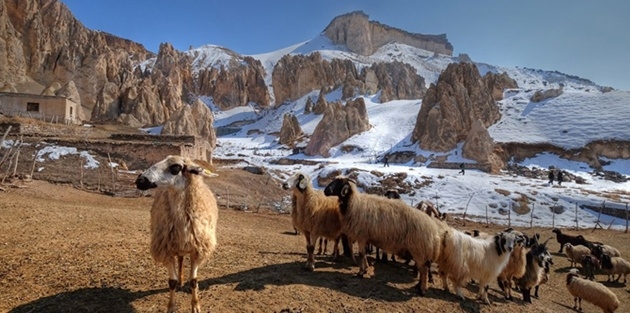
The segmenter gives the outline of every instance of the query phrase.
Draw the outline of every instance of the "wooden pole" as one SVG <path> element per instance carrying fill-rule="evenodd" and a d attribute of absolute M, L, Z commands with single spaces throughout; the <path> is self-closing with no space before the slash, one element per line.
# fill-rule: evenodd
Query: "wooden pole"
<path fill-rule="evenodd" d="M 31 169 L 30 174 L 31 179 L 33 179 L 33 178 L 35 167 L 36 162 L 39 150 L 37 150 L 34 155 Z"/>
<path fill-rule="evenodd" d="M 82 190 L 84 188 L 83 183 L 83 179 L 82 181 L 84 173 L 83 168 L 83 158 L 80 158 L 80 186 Z"/>
<path fill-rule="evenodd" d="M 466 217 L 467 211 L 469 204 L 472 199 L 473 195 L 474 197 L 474 192 L 470 197 L 466 205 L 465 210 L 463 217 L 463 225 L 465 226 Z M 436 198 L 436 204 L 437 202 L 437 196 Z M 439 208 L 438 209 L 439 211 Z"/>
<path fill-rule="evenodd" d="M 533 203 L 532 206 L 532 210 L 530 216 L 530 228 L 533 228 L 533 216 L 535 208 L 535 203 Z"/>
<path fill-rule="evenodd" d="M 555 228 L 555 215 L 556 215 L 553 209 L 552 212 L 552 228 Z"/>
<path fill-rule="evenodd" d="M 576 226 L 576 230 L 579 230 L 579 226 L 578 213 L 578 205 L 576 201 L 575 208 L 575 214 Z"/>
<path fill-rule="evenodd" d="M 628 207 L 628 203 L 626 203 L 626 226 L 625 233 L 628 233 L 629 223 L 629 216 Z"/>
<path fill-rule="evenodd" d="M 510 205 L 508 207 L 508 228 L 511 227 L 511 216 L 512 206 L 512 202 L 510 202 Z"/>
<path fill-rule="evenodd" d="M 115 176 L 115 172 L 113 167 L 112 164 L 111 158 L 109 152 L 108 154 L 108 159 L 109 163 L 108 165 L 110 168 L 112 175 L 112 193 L 115 193 L 116 189 L 115 183 L 116 184 Z"/>
<path fill-rule="evenodd" d="M 229 188 L 227 188 L 226 191 L 227 191 L 226 204 L 226 209 L 229 209 L 230 204 L 229 203 Z"/>
<path fill-rule="evenodd" d="M 486 204 L 486 226 L 489 227 L 488 211 L 488 207 Z"/>
<path fill-rule="evenodd" d="M 18 164 L 19 163 L 20 149 L 18 148 L 17 152 L 16 150 L 15 162 L 12 174 L 12 177 L 16 177 Z"/>
<path fill-rule="evenodd" d="M 12 127 L 12 125 L 9 125 L 5 131 L 1 139 L 0 140 L 0 147 L 2 146 L 6 138 Z"/>

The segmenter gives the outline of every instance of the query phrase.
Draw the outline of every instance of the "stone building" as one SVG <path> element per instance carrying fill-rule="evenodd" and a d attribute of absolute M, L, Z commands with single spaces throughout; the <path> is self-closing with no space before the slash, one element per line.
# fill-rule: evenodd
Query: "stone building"
<path fill-rule="evenodd" d="M 81 124 L 80 113 L 81 108 L 80 105 L 64 97 L 18 93 L 10 93 L 0 92 L 0 113 L 7 116 L 17 116 L 28 117 L 45 121 L 50 122 L 50 121 L 67 124 Z"/>

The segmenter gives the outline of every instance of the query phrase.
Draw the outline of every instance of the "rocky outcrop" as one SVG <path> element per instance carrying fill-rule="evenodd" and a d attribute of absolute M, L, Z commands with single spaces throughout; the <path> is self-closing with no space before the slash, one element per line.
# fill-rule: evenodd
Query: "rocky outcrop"
<path fill-rule="evenodd" d="M 306 103 L 305 102 L 304 112 L 305 114 L 309 114 L 313 111 L 314 105 L 310 97 L 308 97 Z"/>
<path fill-rule="evenodd" d="M 318 99 L 313 107 L 312 112 L 317 115 L 319 115 L 324 114 L 327 108 L 328 108 L 328 104 L 324 97 L 324 93 L 320 93 L 318 97 Z"/>
<path fill-rule="evenodd" d="M 556 97 L 560 96 L 563 92 L 563 91 L 562 87 L 558 89 L 554 89 L 538 90 L 531 96 L 530 101 L 535 102 L 539 102 L 547 99 Z"/>
<path fill-rule="evenodd" d="M 330 62 L 322 59 L 320 53 L 315 53 L 308 55 L 286 55 L 280 59 L 275 66 L 272 74 L 273 90 L 275 98 L 277 104 L 295 100 L 314 90 L 319 90 L 324 86 L 341 86 L 348 75 L 358 80 L 358 73 L 352 61 L 348 60 L 335 59 Z"/>
<path fill-rule="evenodd" d="M 216 146 L 216 134 L 214 128 L 212 127 L 213 121 L 212 111 L 200 100 L 196 100 L 190 105 L 185 105 L 166 122 L 162 130 L 162 134 L 167 135 L 187 135 L 194 134 L 207 140 L 207 141 L 212 149 Z"/>
<path fill-rule="evenodd" d="M 281 127 L 280 132 L 279 139 L 280 143 L 291 147 L 299 137 L 303 135 L 303 132 L 297 119 L 295 115 L 291 114 L 285 114 L 283 118 L 283 123 Z"/>
<path fill-rule="evenodd" d="M 322 119 L 316 127 L 305 150 L 305 154 L 310 156 L 319 155 L 326 157 L 330 156 L 330 148 L 346 140 L 352 136 L 367 130 L 370 128 L 366 106 L 363 98 L 357 98 L 356 100 L 347 102 L 345 106 L 340 102 L 330 103 L 327 108 Z"/>
<path fill-rule="evenodd" d="M 333 19 L 329 25 L 325 28 L 324 33 L 333 43 L 346 46 L 351 51 L 363 55 L 371 55 L 379 48 L 384 45 L 393 41 L 430 51 L 448 55 L 452 55 L 453 47 L 448 41 L 445 34 L 437 35 L 427 35 L 408 32 L 398 29 L 373 21 L 369 21 L 369 16 L 361 11 L 357 11 L 339 16 Z"/>
<path fill-rule="evenodd" d="M 227 68 L 223 66 L 219 67 L 210 67 L 200 70 L 198 74 L 198 94 L 205 95 L 213 97 L 215 104 L 223 110 L 227 110 L 239 106 L 247 105 L 250 102 L 254 102 L 263 107 L 269 106 L 270 102 L 270 95 L 264 79 L 265 75 L 265 71 L 261 62 L 251 57 L 246 57 L 241 60 L 235 53 L 234 58 L 230 60 L 229 64 Z"/>
<path fill-rule="evenodd" d="M 380 90 L 382 91 L 379 101 L 384 102 L 403 99 L 421 99 L 426 89 L 424 78 L 418 75 L 416 69 L 408 64 L 397 61 L 389 63 L 376 63 L 358 73 L 356 68 L 350 60 L 333 59 L 332 61 L 323 60 L 319 52 L 307 56 L 301 55 L 286 55 L 277 63 L 272 74 L 274 93 L 277 104 L 295 100 L 314 90 L 322 90 L 326 88 L 342 88 L 342 99 L 354 98 L 357 94 L 373 94 Z"/>
<path fill-rule="evenodd" d="M 426 88 L 424 78 L 416 74 L 416 69 L 408 64 L 397 61 L 389 63 L 380 63 L 374 64 L 363 72 L 362 75 L 368 86 L 368 81 L 373 82 L 375 77 L 377 84 L 377 89 L 381 89 L 381 94 L 379 100 L 381 103 L 400 99 L 421 99 L 424 95 Z"/>
<path fill-rule="evenodd" d="M 491 154 L 493 153 L 494 147 L 494 142 L 481 120 L 476 120 L 473 124 L 468 136 L 463 145 L 462 150 L 462 156 L 468 159 L 474 160 L 480 163 L 487 163 Z"/>
<path fill-rule="evenodd" d="M 446 152 L 456 147 L 457 143 L 466 140 L 474 122 L 480 120 L 486 128 L 500 119 L 500 112 L 483 80 L 480 75 L 476 65 L 468 63 L 449 64 L 438 78 L 437 84 L 432 84 L 428 89 L 423 100 L 412 135 L 413 142 L 417 142 L 422 149 L 434 151 Z"/>
<path fill-rule="evenodd" d="M 503 91 L 506 89 L 511 89 L 518 88 L 517 82 L 513 79 L 505 72 L 498 74 L 489 72 L 483 77 L 486 87 L 490 90 L 492 97 L 495 101 L 499 101 L 503 99 Z"/>

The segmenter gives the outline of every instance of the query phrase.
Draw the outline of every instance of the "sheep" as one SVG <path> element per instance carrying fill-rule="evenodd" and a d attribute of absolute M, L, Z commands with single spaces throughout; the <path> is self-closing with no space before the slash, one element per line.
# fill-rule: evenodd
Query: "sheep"
<path fill-rule="evenodd" d="M 579 277 L 577 269 L 572 269 L 567 275 L 566 282 L 566 286 L 571 295 L 574 297 L 574 304 L 573 308 L 582 311 L 581 301 L 583 299 L 599 307 L 606 313 L 613 313 L 619 306 L 619 301 L 616 295 L 607 287 L 600 283 L 581 278 Z"/>
<path fill-rule="evenodd" d="M 308 175 L 298 172 L 287 179 L 282 185 L 283 189 L 293 191 L 294 206 L 291 214 L 293 227 L 304 234 L 306 240 L 307 258 L 305 269 L 309 271 L 314 271 L 314 255 L 315 245 L 319 236 L 336 241 L 333 247 L 333 257 L 337 258 L 339 254 L 338 245 L 341 234 L 341 223 L 339 213 L 339 206 L 336 198 L 325 196 L 323 192 L 314 188 Z"/>
<path fill-rule="evenodd" d="M 551 262 L 550 255 L 546 246 L 548 240 L 543 243 L 534 245 L 526 255 L 526 270 L 524 275 L 520 278 L 516 280 L 516 284 L 523 294 L 523 301 L 526 302 L 531 303 L 531 288 L 532 288 L 540 284 L 543 279 L 546 278 L 545 271 L 546 264 Z"/>
<path fill-rule="evenodd" d="M 589 242 L 581 235 L 574 236 L 572 235 L 563 234 L 561 230 L 557 228 L 555 228 L 551 231 L 556 234 L 556 239 L 559 244 L 560 244 L 560 248 L 559 253 L 563 253 L 564 244 L 569 243 L 570 243 L 574 246 L 580 245 L 587 246 L 589 245 Z"/>
<path fill-rule="evenodd" d="M 608 278 L 607 282 L 611 280 L 611 274 L 613 279 L 615 274 L 619 275 L 615 281 L 617 283 L 623 274 L 624 277 L 623 284 L 626 284 L 627 277 L 630 272 L 630 262 L 629 262 L 621 257 L 612 257 L 604 253 L 601 257 L 601 267 L 604 272 L 608 274 Z"/>
<path fill-rule="evenodd" d="M 618 249 L 615 248 L 611 246 L 600 243 L 594 243 L 590 245 L 591 251 L 591 253 L 595 256 L 599 258 L 604 254 L 606 254 L 612 257 L 621 257 L 621 254 Z"/>
<path fill-rule="evenodd" d="M 388 189 L 385 193 L 384 195 L 386 198 L 393 199 L 401 199 L 400 193 L 395 189 Z"/>
<path fill-rule="evenodd" d="M 600 262 L 595 256 L 591 255 L 587 255 L 582 258 L 581 262 L 582 268 L 582 273 L 586 278 L 590 280 L 594 280 L 595 276 L 595 271 L 600 268 L 601 268 Z"/>
<path fill-rule="evenodd" d="M 432 203 L 428 201 L 422 200 L 414 207 L 417 209 L 424 212 L 430 216 L 431 216 L 443 221 L 447 218 L 446 213 L 441 213 Z"/>
<path fill-rule="evenodd" d="M 442 273 L 443 287 L 446 291 L 449 291 L 447 278 L 451 280 L 455 286 L 457 295 L 464 299 L 462 292 L 462 286 L 466 280 L 471 278 L 478 282 L 479 288 L 478 298 L 482 299 L 484 303 L 490 304 L 487 294 L 487 287 L 491 281 L 496 280 L 501 272 L 507 265 L 512 251 L 515 245 L 523 242 L 516 235 L 510 232 L 502 232 L 490 238 L 482 239 L 471 237 L 458 230 L 451 228 L 444 233 L 443 242 L 443 251 L 437 263 Z"/>
<path fill-rule="evenodd" d="M 183 285 L 183 259 L 185 255 L 189 255 L 191 265 L 189 278 L 192 300 L 192 312 L 200 312 L 197 273 L 199 267 L 210 258 L 217 246 L 216 232 L 218 216 L 218 209 L 215 196 L 205 183 L 202 177 L 209 177 L 218 176 L 202 166 L 199 162 L 184 157 L 172 155 L 155 164 L 138 176 L 135 182 L 137 188 L 141 190 L 157 188 L 150 214 L 150 224 L 151 236 L 150 253 L 155 261 L 166 266 L 169 274 L 168 284 L 170 293 L 167 312 L 175 312 L 175 290 L 178 285 Z"/>
<path fill-rule="evenodd" d="M 440 251 L 442 234 L 446 228 L 444 224 L 409 206 L 400 200 L 388 199 L 380 196 L 360 193 L 354 181 L 346 177 L 339 176 L 326 186 L 324 193 L 328 196 L 337 196 L 341 215 L 343 232 L 359 243 L 360 250 L 360 266 L 358 274 L 361 278 L 367 271 L 367 261 L 365 255 L 365 246 L 368 241 L 390 253 L 397 253 L 407 250 L 412 256 L 420 275 L 420 280 L 417 286 L 419 294 L 423 295 L 427 288 L 427 267 L 438 258 Z"/>
<path fill-rule="evenodd" d="M 570 267 L 575 267 L 577 263 L 580 263 L 582 259 L 586 256 L 591 254 L 591 250 L 587 247 L 583 246 L 575 246 L 568 242 L 564 244 L 566 250 L 565 252 L 567 256 L 571 263 Z"/>
<path fill-rule="evenodd" d="M 506 300 L 512 300 L 511 292 L 512 280 L 520 278 L 525 274 L 526 268 L 526 255 L 529 250 L 529 240 L 526 236 L 519 232 L 513 232 L 519 237 L 525 240 L 522 242 L 518 242 L 514 247 L 509 258 L 509 260 L 505 268 L 501 272 L 497 278 L 498 285 L 503 291 Z"/>

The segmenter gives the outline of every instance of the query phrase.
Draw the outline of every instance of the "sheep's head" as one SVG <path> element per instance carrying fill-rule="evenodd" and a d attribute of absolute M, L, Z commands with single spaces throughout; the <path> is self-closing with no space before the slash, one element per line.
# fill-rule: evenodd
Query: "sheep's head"
<path fill-rule="evenodd" d="M 401 197 L 398 191 L 394 189 L 390 189 L 385 192 L 384 196 L 390 199 L 401 199 Z"/>
<path fill-rule="evenodd" d="M 282 188 L 285 190 L 289 190 L 294 188 L 301 192 L 302 192 L 307 188 L 310 183 L 310 177 L 307 175 L 298 172 L 298 173 L 294 174 L 283 183 Z"/>
<path fill-rule="evenodd" d="M 555 228 L 551 231 L 556 234 L 561 234 L 561 230 L 557 228 Z"/>
<path fill-rule="evenodd" d="M 607 254 L 602 254 L 600 258 L 601 260 L 601 268 L 604 269 L 612 269 L 613 267 L 612 261 L 611 257 Z"/>
<path fill-rule="evenodd" d="M 356 185 L 355 181 L 347 177 L 343 176 L 339 176 L 330 183 L 325 187 L 324 192 L 326 196 L 338 196 L 340 199 L 345 198 L 348 196 L 351 190 L 351 183 Z"/>
<path fill-rule="evenodd" d="M 213 173 L 208 169 L 202 166 L 193 160 L 179 156 L 172 155 L 155 164 L 138 176 L 135 183 L 138 189 L 143 190 L 165 186 L 171 186 L 178 189 L 184 189 L 186 181 L 191 175 L 197 175 L 205 177 L 213 177 L 218 175 Z"/>

